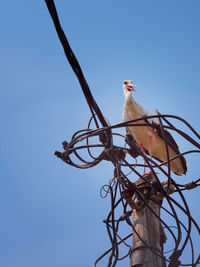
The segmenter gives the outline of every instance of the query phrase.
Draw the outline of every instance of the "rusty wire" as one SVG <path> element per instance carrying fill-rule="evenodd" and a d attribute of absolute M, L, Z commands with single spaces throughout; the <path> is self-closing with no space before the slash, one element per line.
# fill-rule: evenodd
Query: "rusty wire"
<path fill-rule="evenodd" d="M 104 161 L 108 161 L 112 163 L 114 169 L 113 176 L 110 180 L 107 185 L 103 185 L 100 191 L 101 197 L 110 197 L 111 205 L 110 211 L 104 221 L 112 247 L 106 251 L 94 262 L 95 267 L 104 257 L 109 255 L 107 266 L 112 267 L 116 266 L 118 262 L 131 255 L 131 247 L 127 242 L 134 231 L 145 246 L 167 262 L 169 267 L 182 266 L 195 266 L 200 263 L 200 254 L 199 249 L 195 249 L 191 231 L 197 233 L 200 240 L 200 228 L 190 213 L 190 209 L 184 196 L 182 191 L 197 188 L 200 184 L 199 178 L 186 184 L 177 184 L 172 177 L 169 162 L 180 155 L 184 155 L 193 154 L 198 156 L 200 152 L 199 135 L 195 129 L 186 121 L 180 117 L 168 114 L 163 115 L 158 112 L 154 115 L 146 117 L 146 119 L 151 118 L 158 118 L 164 142 L 166 147 L 167 161 L 162 163 L 151 159 L 148 155 L 144 154 L 130 135 L 124 135 L 119 132 L 123 128 L 128 126 L 137 127 L 155 127 L 150 123 L 140 123 L 145 118 L 140 118 L 133 120 L 113 125 L 110 125 L 103 115 L 92 95 L 79 64 L 70 46 L 63 30 L 60 24 L 55 5 L 53 0 L 45 0 L 47 6 L 53 21 L 54 25 L 68 61 L 77 77 L 84 94 L 92 115 L 87 127 L 74 133 L 69 143 L 65 141 L 62 143 L 64 151 L 60 152 L 56 151 L 55 154 L 66 163 L 72 166 L 83 169 L 92 167 Z M 140 209 L 147 207 L 160 221 L 163 227 L 172 238 L 174 245 L 167 251 L 163 251 L 162 256 L 154 250 L 138 235 L 130 218 L 132 212 L 124 196 L 124 192 L 132 195 L 136 195 L 140 200 Z M 164 129 L 170 130 L 175 132 L 191 145 L 193 148 L 180 154 L 173 158 L 169 159 L 169 156 Z M 174 219 L 174 226 L 169 226 L 165 220 L 165 216 L 159 217 L 149 205 L 149 201 L 156 201 L 157 193 L 161 193 L 168 207 L 167 209 L 162 202 L 159 202 L 162 212 Z M 146 165 L 152 172 L 154 179 L 150 181 L 140 174 L 140 168 L 145 166 L 137 161 L 137 157 L 144 157 Z M 125 236 L 120 236 L 119 229 L 122 223 L 129 225 L 131 233 Z M 181 261 L 181 257 L 187 247 L 187 250 L 190 246 L 191 258 L 187 263 Z M 162 184 L 155 170 L 158 170 L 163 179 L 167 179 L 167 185 L 164 189 Z M 174 188 L 174 195 L 179 196 L 181 203 L 173 198 L 169 193 L 171 184 Z M 183 131 L 175 126 L 177 122 L 182 122 L 184 126 L 187 130 Z M 121 256 L 120 250 L 122 243 L 127 249 L 126 255 Z M 114 139 L 115 136 L 121 137 L 121 145 L 115 144 Z M 121 215 L 117 217 L 115 210 L 121 206 Z M 139 178 L 143 180 L 139 186 L 133 182 Z M 179 215 L 181 213 L 184 217 L 187 223 L 183 222 Z M 90 127 L 93 120 L 95 127 Z M 128 169 L 128 175 L 124 172 Z M 95 155 L 92 153 L 95 149 Z M 166 172 L 166 163 L 168 167 Z"/>

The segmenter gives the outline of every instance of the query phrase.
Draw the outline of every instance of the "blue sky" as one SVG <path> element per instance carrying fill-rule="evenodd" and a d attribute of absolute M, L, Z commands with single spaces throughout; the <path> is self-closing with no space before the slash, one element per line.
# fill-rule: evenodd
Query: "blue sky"
<path fill-rule="evenodd" d="M 87 126 L 90 116 L 90 112 L 75 76 L 66 61 L 44 1 L 5 1 L 1 2 L 0 19 L 0 49 L 1 53 L 0 68 L 0 105 L 1 139 L 0 160 L 1 172 L 0 205 L 1 214 L 0 229 L 0 265 L 6 267 L 18 267 L 91 266 L 94 261 L 105 249 L 110 247 L 107 237 L 105 227 L 102 222 L 109 210 L 109 200 L 102 200 L 99 195 L 99 190 L 112 176 L 113 167 L 107 162 L 88 170 L 80 170 L 66 165 L 54 156 L 54 150 L 61 150 L 61 141 L 70 139 L 74 132 Z M 200 74 L 200 38 L 199 34 L 200 22 L 200 4 L 198 0 L 170 0 L 166 1 L 154 0 L 99 1 L 57 0 L 56 4 L 64 30 L 79 61 L 94 96 L 102 111 L 112 124 L 121 122 L 124 99 L 122 88 L 122 80 L 132 79 L 138 87 L 135 97 L 137 101 L 153 112 L 156 108 L 162 113 L 179 115 L 190 122 L 199 131 L 199 124 Z M 181 184 L 199 177 L 197 156 L 188 156 L 188 175 L 176 178 Z M 200 224 L 197 202 L 199 189 L 185 193 L 194 217 Z M 177 136 L 177 141 L 182 151 L 193 148 Z M 119 267 L 128 266 L 126 259 Z M 98 266 L 106 266 L 105 260 Z M 181 128 L 191 134 L 182 124 Z"/>

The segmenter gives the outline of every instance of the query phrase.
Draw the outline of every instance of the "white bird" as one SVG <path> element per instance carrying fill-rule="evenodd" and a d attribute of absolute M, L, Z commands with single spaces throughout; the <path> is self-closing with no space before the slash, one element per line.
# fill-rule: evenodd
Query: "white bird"
<path fill-rule="evenodd" d="M 148 116 L 153 115 L 136 102 L 133 97 L 131 91 L 135 91 L 136 86 L 129 80 L 124 80 L 123 86 L 125 97 L 125 102 L 123 116 L 123 120 L 124 122 L 135 119 L 143 117 L 145 119 L 135 122 L 140 124 L 152 123 L 154 127 L 148 126 L 130 126 L 126 127 L 128 131 L 134 138 L 136 142 L 141 148 L 143 152 L 149 153 L 150 156 L 156 159 L 161 162 L 167 161 L 167 156 L 166 149 L 161 130 L 159 123 L 159 118 L 149 119 L 144 117 Z M 170 162 L 170 168 L 176 175 L 181 175 L 186 173 L 187 169 L 185 158 L 182 155 L 177 158 L 171 161 Z M 164 130 L 166 142 L 167 142 L 169 154 L 169 159 L 174 157 L 180 154 L 178 146 L 172 136 L 168 131 Z"/>

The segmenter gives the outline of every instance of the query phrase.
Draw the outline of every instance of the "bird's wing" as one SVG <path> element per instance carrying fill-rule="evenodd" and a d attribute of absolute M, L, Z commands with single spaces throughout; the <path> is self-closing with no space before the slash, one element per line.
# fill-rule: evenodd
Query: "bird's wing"
<path fill-rule="evenodd" d="M 151 113 L 147 111 L 148 113 L 148 115 L 147 114 L 144 117 L 144 119 L 145 119 L 147 123 L 151 123 L 154 130 L 156 130 L 157 133 L 160 138 L 164 139 L 163 137 L 163 133 L 164 133 L 165 138 L 167 145 L 171 147 L 175 152 L 177 155 L 180 154 L 179 148 L 176 142 L 173 137 L 170 133 L 170 132 L 164 129 L 162 134 L 162 130 L 160 125 L 159 120 L 158 118 L 148 119 L 150 118 L 145 118 L 146 116 L 151 116 L 152 115 Z M 185 174 L 187 170 L 186 162 L 185 158 L 182 156 L 180 156 L 180 158 L 184 171 L 185 169 Z"/>
<path fill-rule="evenodd" d="M 167 144 L 172 147 L 174 151 L 178 154 L 180 153 L 179 150 L 179 148 L 176 142 L 170 133 L 170 132 L 164 129 L 163 130 L 163 131 Z M 153 122 L 152 121 L 152 126 L 155 130 L 156 128 L 157 133 L 159 136 L 160 137 L 163 139 L 164 139 L 163 137 L 162 130 L 160 124 Z"/>
<path fill-rule="evenodd" d="M 160 123 L 158 118 L 148 118 L 148 116 L 150 116 L 154 115 L 149 111 L 147 110 L 137 103 L 137 108 L 140 113 L 144 118 L 147 123 L 151 123 L 153 128 L 157 131 L 158 135 L 163 139 L 162 131 L 161 128 Z M 164 130 L 165 139 L 166 139 L 168 145 L 170 145 L 174 150 L 177 154 L 178 152 L 180 153 L 178 149 L 179 149 L 177 144 L 171 134 L 166 130 Z"/>

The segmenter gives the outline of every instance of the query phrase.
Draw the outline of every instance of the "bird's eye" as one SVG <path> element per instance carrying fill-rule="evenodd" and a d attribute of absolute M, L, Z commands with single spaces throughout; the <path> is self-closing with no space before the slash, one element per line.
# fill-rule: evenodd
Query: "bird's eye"
<path fill-rule="evenodd" d="M 125 84 L 127 84 L 126 80 L 124 83 Z"/>

